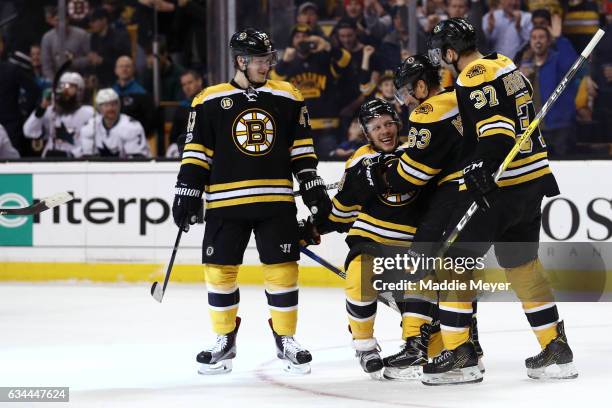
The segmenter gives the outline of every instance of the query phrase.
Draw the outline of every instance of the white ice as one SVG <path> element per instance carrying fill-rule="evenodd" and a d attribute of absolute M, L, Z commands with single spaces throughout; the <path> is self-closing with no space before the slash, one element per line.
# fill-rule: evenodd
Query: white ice
<path fill-rule="evenodd" d="M 518 303 L 481 303 L 478 311 L 481 342 L 485 351 L 486 372 L 484 382 L 474 385 L 427 387 L 419 383 L 373 381 L 361 371 L 351 349 L 341 289 L 301 288 L 300 293 L 300 310 L 297 339 L 313 353 L 312 375 L 288 378 L 276 361 L 263 288 L 254 286 L 241 288 L 241 315 L 243 319 L 238 338 L 238 353 L 232 374 L 218 376 L 198 376 L 195 355 L 215 338 L 210 330 L 204 285 L 183 285 L 170 283 L 163 304 L 156 303 L 149 294 L 149 285 L 45 284 L 1 283 L 0 295 L 0 386 L 70 386 L 70 404 L 12 404 L 17 407 L 190 407 L 352 407 L 515 407 L 520 405 L 543 407 L 609 406 L 612 377 L 612 325 L 610 319 L 612 303 L 559 304 L 580 376 L 575 380 L 539 382 L 526 378 L 523 360 L 540 349 Z M 376 331 L 385 355 L 395 352 L 399 345 L 400 329 L 398 315 L 380 305 L 377 320 Z"/>

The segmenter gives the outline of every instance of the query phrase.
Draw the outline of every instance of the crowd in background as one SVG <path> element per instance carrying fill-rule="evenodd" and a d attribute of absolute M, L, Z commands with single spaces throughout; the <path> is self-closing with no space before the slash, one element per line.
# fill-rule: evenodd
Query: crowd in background
<path fill-rule="evenodd" d="M 33 157 L 177 157 L 178 150 L 176 143 L 186 123 L 191 99 L 206 86 L 207 58 L 206 0 L 67 0 L 65 53 L 60 56 L 57 0 L 25 0 L 13 3 L 14 11 L 0 4 L 0 14 L 16 13 L 17 17 L 0 28 L 0 158 Z M 511 58 L 533 85 L 537 112 L 598 28 L 612 28 L 612 0 L 419 0 L 416 4 L 416 30 L 409 30 L 409 0 L 323 0 L 313 1 L 285 0 L 295 10 L 291 30 L 273 41 L 283 47 L 270 78 L 290 81 L 301 90 L 309 110 L 315 147 L 321 160 L 344 160 L 366 141 L 354 117 L 360 105 L 375 96 L 392 102 L 406 126 L 412 106 L 402 106 L 394 100 L 393 69 L 410 54 L 409 45 L 415 44 L 418 53 L 427 53 L 426 38 L 437 22 L 452 17 L 466 17 L 476 28 L 480 51 L 498 52 Z M 612 157 L 612 35 L 606 35 L 591 59 L 559 99 L 541 126 L 552 158 L 593 157 Z M 237 29 L 258 14 L 272 14 L 273 6 L 284 0 L 238 1 Z M 157 57 L 161 69 L 160 108 L 153 100 L 153 8 L 157 9 L 160 44 Z M 53 100 L 51 89 L 56 73 L 64 60 L 70 59 L 73 75 L 65 78 L 63 94 Z M 274 18 L 255 22 L 274 33 Z M 443 86 L 452 86 L 454 78 L 445 70 L 442 74 Z M 117 123 L 123 124 L 120 132 L 110 132 Z"/>

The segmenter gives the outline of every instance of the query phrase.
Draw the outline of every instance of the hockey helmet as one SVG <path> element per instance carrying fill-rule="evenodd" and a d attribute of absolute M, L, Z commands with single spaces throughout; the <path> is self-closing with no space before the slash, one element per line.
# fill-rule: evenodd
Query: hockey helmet
<path fill-rule="evenodd" d="M 435 25 L 429 37 L 428 41 L 429 57 L 432 63 L 439 65 L 443 57 L 448 49 L 452 49 L 460 55 L 462 52 L 476 49 L 476 33 L 474 27 L 468 21 L 463 18 L 450 18 Z"/>
<path fill-rule="evenodd" d="M 237 32 L 232 35 L 229 46 L 235 56 L 242 55 L 265 55 L 275 53 L 275 48 L 267 33 L 253 28 L 247 28 Z"/>
<path fill-rule="evenodd" d="M 103 104 L 111 102 L 116 101 L 120 104 L 120 99 L 118 94 L 111 88 L 106 88 L 99 90 L 97 94 L 96 93 L 95 102 L 97 107 L 98 107 Z"/>
<path fill-rule="evenodd" d="M 397 123 L 398 129 L 401 128 L 401 122 L 398 113 L 391 104 L 379 98 L 376 98 L 361 105 L 358 116 L 359 123 L 365 135 L 368 135 L 368 131 L 367 124 L 373 119 L 385 115 L 391 116 L 392 120 Z"/>
<path fill-rule="evenodd" d="M 415 83 L 419 80 L 425 81 L 428 86 L 439 86 L 440 80 L 439 66 L 433 64 L 427 56 L 419 54 L 407 58 L 396 68 L 394 77 L 395 97 L 400 104 L 404 104 L 408 96 L 413 96 L 414 88 Z"/>
<path fill-rule="evenodd" d="M 79 73 L 75 72 L 66 72 L 61 75 L 58 84 L 60 88 L 67 84 L 74 85 L 76 86 L 79 92 L 83 92 L 85 88 L 85 84 L 83 78 Z"/>

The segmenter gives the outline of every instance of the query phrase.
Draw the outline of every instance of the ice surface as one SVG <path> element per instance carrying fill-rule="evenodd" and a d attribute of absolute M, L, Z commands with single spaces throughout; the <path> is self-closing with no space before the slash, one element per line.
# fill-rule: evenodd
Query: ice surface
<path fill-rule="evenodd" d="M 523 359 L 538 352 L 539 348 L 518 303 L 481 303 L 478 311 L 481 342 L 485 351 L 485 382 L 475 385 L 426 387 L 418 383 L 373 381 L 361 371 L 350 347 L 342 289 L 304 288 L 300 290 L 300 316 L 296 339 L 313 352 L 312 374 L 304 377 L 289 377 L 281 371 L 275 357 L 273 339 L 267 323 L 266 297 L 261 287 L 241 287 L 241 315 L 243 319 L 238 338 L 238 353 L 232 374 L 219 376 L 197 375 L 196 354 L 214 340 L 206 308 L 206 293 L 203 285 L 181 285 L 170 282 L 163 304 L 156 303 L 149 294 L 150 285 L 41 284 L 1 283 L 0 292 L 0 386 L 69 386 L 71 403 L 67 404 L 12 404 L 17 407 L 174 407 L 352 407 L 503 407 L 530 406 L 545 407 L 608 406 L 610 398 L 612 355 L 612 303 L 559 304 L 580 376 L 575 381 L 537 382 L 526 377 Z M 380 304 L 375 331 L 385 354 L 394 353 L 399 345 L 399 316 Z"/>

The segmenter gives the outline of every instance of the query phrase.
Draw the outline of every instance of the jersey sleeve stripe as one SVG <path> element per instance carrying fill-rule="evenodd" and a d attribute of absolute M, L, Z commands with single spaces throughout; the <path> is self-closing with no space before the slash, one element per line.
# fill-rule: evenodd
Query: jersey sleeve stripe
<path fill-rule="evenodd" d="M 411 176 L 404 171 L 403 165 L 399 164 L 401 165 L 396 169 L 398 170 L 398 174 L 407 181 L 412 184 L 419 186 L 425 185 L 428 181 L 423 181 Z"/>
<path fill-rule="evenodd" d="M 314 145 L 313 139 L 311 138 L 307 138 L 303 139 L 299 139 L 295 140 L 292 146 L 292 148 L 300 147 L 301 146 Z"/>
<path fill-rule="evenodd" d="M 290 161 L 294 161 L 300 159 L 307 158 L 311 158 L 316 160 L 318 159 L 315 153 L 311 153 L 307 154 L 304 154 L 296 156 L 292 156 Z"/>
<path fill-rule="evenodd" d="M 291 153 L 290 154 L 292 158 L 295 156 L 301 155 L 309 153 L 315 154 L 314 146 L 305 146 L 303 147 L 299 147 L 295 148 L 295 147 L 291 149 Z"/>
<path fill-rule="evenodd" d="M 206 162 L 210 165 L 214 161 L 209 157 L 203 153 L 191 151 L 185 151 L 183 154 L 182 158 L 184 159 L 189 158 L 196 158 Z"/>
<path fill-rule="evenodd" d="M 405 173 L 415 177 L 426 183 L 427 182 L 432 178 L 434 177 L 434 176 L 420 171 L 411 166 L 410 166 L 403 161 L 399 161 L 402 169 Z"/>
<path fill-rule="evenodd" d="M 194 143 L 188 143 L 187 145 L 186 143 L 184 150 L 187 151 L 196 151 L 205 153 L 208 156 L 212 158 L 214 156 L 214 152 L 212 149 L 208 148 L 203 145 Z"/>
<path fill-rule="evenodd" d="M 501 115 L 493 115 L 492 117 L 479 121 L 476 125 L 477 132 L 479 137 L 482 137 L 494 135 L 498 133 L 504 134 L 515 138 L 515 125 L 514 121 L 508 118 Z"/>
<path fill-rule="evenodd" d="M 432 168 L 413 159 L 406 153 L 405 153 L 401 156 L 401 160 L 406 163 L 412 167 L 416 168 L 426 173 L 431 176 L 434 176 L 438 174 L 441 170 L 441 169 Z"/>
<path fill-rule="evenodd" d="M 547 158 L 547 152 L 545 151 L 533 155 L 523 159 L 517 160 L 514 161 L 509 164 L 508 168 L 514 168 L 519 167 L 532 162 L 545 158 Z"/>
<path fill-rule="evenodd" d="M 394 223 L 377 219 L 365 213 L 361 213 L 359 217 L 360 220 L 367 222 L 376 226 L 398 231 L 405 232 L 413 234 L 416 232 L 416 228 L 411 226 Z"/>
<path fill-rule="evenodd" d="M 347 212 L 356 211 L 360 211 L 361 209 L 361 205 L 359 205 L 347 206 L 343 204 L 335 197 L 332 200 L 332 204 L 333 206 L 341 211 Z"/>
<path fill-rule="evenodd" d="M 202 167 L 207 170 L 210 170 L 210 167 L 208 163 L 199 159 L 193 158 L 186 158 L 181 161 L 181 165 L 186 164 L 191 164 L 196 165 Z"/>
<path fill-rule="evenodd" d="M 493 128 L 485 131 L 478 136 L 481 138 L 498 135 L 500 134 L 508 136 L 514 139 L 515 139 L 516 136 L 513 130 L 512 131 L 510 130 L 499 127 L 495 128 Z"/>
<path fill-rule="evenodd" d="M 212 202 L 207 201 L 206 208 L 209 209 L 248 204 L 267 202 L 295 202 L 293 195 L 262 195 L 260 196 L 254 196 L 248 197 L 223 200 Z"/>
<path fill-rule="evenodd" d="M 330 221 L 338 223 L 351 224 L 357 219 L 357 216 L 346 218 L 339 217 L 333 214 L 331 214 L 327 217 Z"/>
<path fill-rule="evenodd" d="M 286 179 L 256 179 L 254 180 L 247 180 L 243 181 L 226 183 L 214 184 L 208 186 L 207 191 L 212 193 L 213 192 L 250 187 L 274 186 L 278 186 L 293 187 L 293 181 Z"/>

